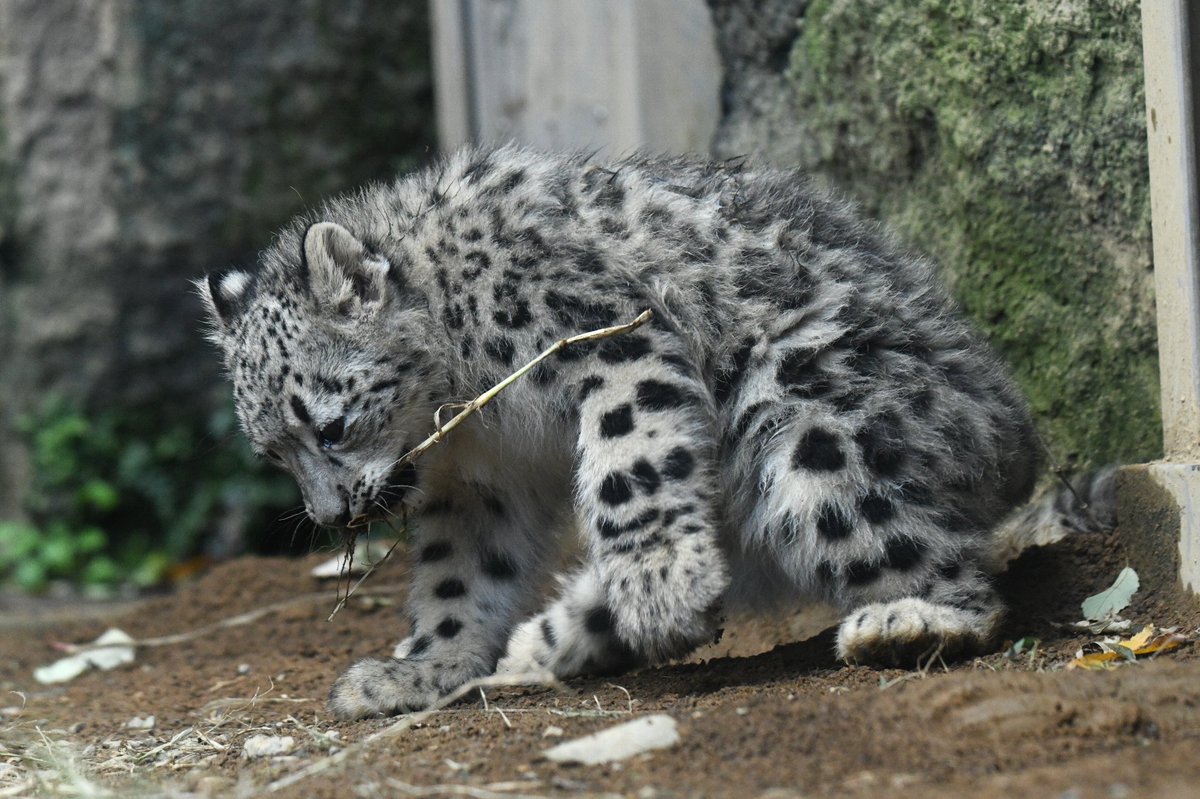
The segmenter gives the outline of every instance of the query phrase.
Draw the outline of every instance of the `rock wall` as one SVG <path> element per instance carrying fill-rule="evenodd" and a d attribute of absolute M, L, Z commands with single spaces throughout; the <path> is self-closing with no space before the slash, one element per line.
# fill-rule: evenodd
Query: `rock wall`
<path fill-rule="evenodd" d="M 719 156 L 758 154 L 779 165 L 796 165 L 829 180 L 942 264 L 962 304 L 1014 365 L 1056 459 L 1083 464 L 1152 459 L 1161 451 L 1153 304 L 1139 6 L 1135 0 L 912 0 L 900 4 L 891 0 L 710 0 L 726 70 L 722 123 L 713 148 Z"/>
<path fill-rule="evenodd" d="M 304 205 L 372 178 L 386 178 L 422 159 L 432 143 L 433 122 L 426 3 L 422 0 L 331 0 L 135 3 L 120 0 L 5 0 L 0 10 L 0 336 L 0 518 L 15 514 L 25 481 L 24 452 L 12 442 L 14 419 L 51 393 L 96 409 L 148 407 L 155 413 L 204 413 L 223 395 L 213 356 L 200 336 L 200 310 L 187 281 L 209 269 L 250 262 L 278 225 Z"/>
<path fill-rule="evenodd" d="M 98 408 L 142 407 L 166 414 L 202 412 L 224 397 L 186 280 L 210 268 L 251 261 L 274 227 L 306 203 L 373 177 L 385 177 L 423 157 L 433 138 L 427 27 L 424 0 L 329 0 L 139 3 L 122 0 L 4 0 L 0 10 L 0 518 L 16 513 L 26 479 L 24 454 L 12 433 L 15 418 L 52 392 Z M 1138 6 L 1133 0 L 855 0 L 709 0 L 725 68 L 718 156 L 749 154 L 823 175 L 942 264 L 968 312 L 1013 362 L 1057 458 L 1091 463 L 1150 459 L 1160 451 Z"/>

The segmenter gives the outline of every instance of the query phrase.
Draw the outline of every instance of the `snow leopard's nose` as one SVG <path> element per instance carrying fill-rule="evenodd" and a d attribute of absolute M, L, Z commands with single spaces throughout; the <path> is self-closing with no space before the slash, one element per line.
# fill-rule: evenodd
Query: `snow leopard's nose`
<path fill-rule="evenodd" d="M 310 518 L 317 524 L 321 526 L 343 528 L 348 525 L 352 517 L 348 495 L 339 491 L 336 497 L 325 498 L 325 501 L 306 499 L 305 508 Z"/>

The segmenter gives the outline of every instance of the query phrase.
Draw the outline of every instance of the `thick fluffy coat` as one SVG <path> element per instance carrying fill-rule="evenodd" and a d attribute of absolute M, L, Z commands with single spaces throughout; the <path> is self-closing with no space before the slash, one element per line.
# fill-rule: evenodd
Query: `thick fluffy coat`
<path fill-rule="evenodd" d="M 392 658 L 359 660 L 334 684 L 330 705 L 343 718 L 421 708 L 472 677 L 492 672 L 548 670 L 561 677 L 622 669 L 679 656 L 712 636 L 723 607 L 738 599 L 821 598 L 845 608 L 838 653 L 849 660 L 910 660 L 930 650 L 975 648 L 992 635 L 1002 610 L 978 563 L 994 548 L 993 529 L 1033 489 L 1038 459 L 1028 412 L 1008 373 L 951 303 L 930 266 L 795 173 L 695 160 L 638 158 L 606 164 L 509 148 L 464 150 L 426 171 L 337 200 L 282 231 L 254 272 L 215 273 L 201 284 L 248 439 L 297 478 L 313 520 L 331 526 L 412 507 L 411 633 Z M 630 320 L 648 307 L 654 320 L 634 333 L 563 350 L 413 465 L 396 466 L 399 456 L 429 433 L 437 406 L 474 396 L 561 337 Z M 585 558 L 547 605 L 530 617 L 558 534 L 574 527 L 584 539 Z"/>

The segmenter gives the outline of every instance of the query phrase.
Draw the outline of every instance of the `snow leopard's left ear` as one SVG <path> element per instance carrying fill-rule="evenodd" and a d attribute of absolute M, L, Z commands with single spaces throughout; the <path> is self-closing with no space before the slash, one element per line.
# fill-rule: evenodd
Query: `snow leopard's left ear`
<path fill-rule="evenodd" d="M 249 289 L 254 279 L 250 273 L 234 269 L 230 269 L 211 273 L 193 282 L 209 315 L 211 320 L 218 329 L 224 330 L 237 314 L 249 293 Z"/>
<path fill-rule="evenodd" d="M 302 255 L 312 293 L 317 301 L 343 315 L 382 304 L 388 296 L 388 280 L 391 267 L 387 259 L 370 251 L 366 245 L 343 226 L 330 222 L 318 222 L 309 227 L 305 234 L 302 247 Z"/>

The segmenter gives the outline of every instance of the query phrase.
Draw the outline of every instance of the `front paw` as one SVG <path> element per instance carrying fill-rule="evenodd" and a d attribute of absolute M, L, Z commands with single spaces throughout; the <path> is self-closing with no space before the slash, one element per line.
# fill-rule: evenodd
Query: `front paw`
<path fill-rule="evenodd" d="M 411 660 L 367 658 L 355 663 L 336 680 L 330 691 L 327 706 L 339 720 L 351 720 L 377 716 L 388 716 L 430 708 L 438 699 L 441 694 L 426 671 L 429 664 Z"/>
<path fill-rule="evenodd" d="M 510 675 L 549 675 L 553 672 L 547 666 L 553 659 L 554 636 L 549 621 L 543 616 L 539 616 L 518 626 L 510 637 L 505 653 L 496 666 L 495 674 Z"/>

